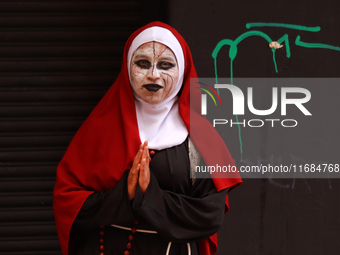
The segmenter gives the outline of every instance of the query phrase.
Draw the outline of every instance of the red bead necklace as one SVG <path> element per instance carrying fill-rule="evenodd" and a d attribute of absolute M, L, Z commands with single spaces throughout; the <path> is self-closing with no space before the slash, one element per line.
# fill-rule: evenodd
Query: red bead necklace
<path fill-rule="evenodd" d="M 131 228 L 131 233 L 128 237 L 128 241 L 129 240 L 126 246 L 127 250 L 124 253 L 124 255 L 128 255 L 130 254 L 130 250 L 132 247 L 132 242 L 134 238 L 134 234 L 136 233 L 137 229 L 137 225 L 139 222 L 139 221 L 137 218 L 134 222 L 135 226 Z"/>
<path fill-rule="evenodd" d="M 101 252 L 100 251 L 100 255 L 105 255 L 104 250 L 105 250 L 104 241 L 105 243 L 104 234 L 105 236 L 104 226 L 100 226 L 100 233 L 99 231 L 100 236 L 101 236 L 99 241 L 100 243 L 100 244 L 99 248 Z"/>

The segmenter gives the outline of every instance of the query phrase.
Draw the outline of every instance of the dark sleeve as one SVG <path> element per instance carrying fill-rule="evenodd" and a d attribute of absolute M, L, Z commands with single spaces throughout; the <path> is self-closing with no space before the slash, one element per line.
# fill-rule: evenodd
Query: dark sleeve
<path fill-rule="evenodd" d="M 150 183 L 144 196 L 138 185 L 133 204 L 133 208 L 154 227 L 156 231 L 166 239 L 175 242 L 192 242 L 201 240 L 207 238 L 217 232 L 222 225 L 224 216 L 225 204 L 225 200 L 228 190 L 228 188 L 218 193 L 211 179 L 196 179 L 197 185 L 190 196 L 181 195 L 167 190 L 162 190 L 159 186 L 155 176 L 151 171 Z"/>
<path fill-rule="evenodd" d="M 95 192 L 88 197 L 80 210 L 74 223 L 79 227 L 97 227 L 102 225 L 119 224 L 125 225 L 124 224 L 133 222 L 134 217 L 128 196 L 127 187 L 127 178 L 129 171 L 127 170 L 119 181 L 115 187 L 107 191 L 101 191 Z"/>

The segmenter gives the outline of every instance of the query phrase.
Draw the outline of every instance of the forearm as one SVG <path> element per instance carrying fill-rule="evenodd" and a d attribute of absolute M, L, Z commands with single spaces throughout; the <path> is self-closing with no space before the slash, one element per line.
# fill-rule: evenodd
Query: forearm
<path fill-rule="evenodd" d="M 118 224 L 125 224 L 133 221 L 134 217 L 132 209 L 128 198 L 127 187 L 127 178 L 128 172 L 125 172 L 120 180 L 115 187 L 107 191 L 99 191 L 95 192 L 88 197 L 80 210 L 74 223 L 80 226 L 86 226 L 95 227 L 103 225 Z"/>

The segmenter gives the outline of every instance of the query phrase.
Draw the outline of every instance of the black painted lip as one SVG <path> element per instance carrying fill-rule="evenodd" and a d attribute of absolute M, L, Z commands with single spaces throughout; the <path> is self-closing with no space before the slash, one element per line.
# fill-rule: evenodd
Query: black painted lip
<path fill-rule="evenodd" d="M 148 85 L 144 85 L 142 86 L 148 90 L 148 91 L 152 92 L 156 92 L 160 89 L 164 87 L 161 86 L 156 84 L 146 84 Z"/>

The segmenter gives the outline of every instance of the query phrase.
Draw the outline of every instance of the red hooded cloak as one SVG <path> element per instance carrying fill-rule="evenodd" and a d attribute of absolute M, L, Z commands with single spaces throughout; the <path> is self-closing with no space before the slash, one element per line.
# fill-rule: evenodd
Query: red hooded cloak
<path fill-rule="evenodd" d="M 126 169 L 130 169 L 141 142 L 139 134 L 135 108 L 135 103 L 129 80 L 127 65 L 127 56 L 129 48 L 133 40 L 141 31 L 153 26 L 158 26 L 170 30 L 180 43 L 184 54 L 185 66 L 183 84 L 179 99 L 179 112 L 193 142 L 207 165 L 234 165 L 233 160 L 223 140 L 209 122 L 200 115 L 200 101 L 201 91 L 190 85 L 190 78 L 197 78 L 191 54 L 188 46 L 184 39 L 175 29 L 161 22 L 153 22 L 132 33 L 125 46 L 121 71 L 117 79 L 77 132 L 58 166 L 57 175 L 54 191 L 54 199 L 53 206 L 58 234 L 63 254 L 68 255 L 68 250 L 71 227 L 86 198 L 95 191 L 108 190 L 114 187 L 120 179 Z M 238 173 L 234 173 L 222 178 L 212 178 L 217 191 L 228 188 L 232 189 L 242 183 Z M 215 254 L 217 250 L 217 234 L 200 242 L 200 254 L 205 255 Z M 227 212 L 228 209 L 228 195 L 225 202 Z M 205 134 L 209 129 L 209 137 Z M 190 106 L 190 92 L 192 101 Z"/>

